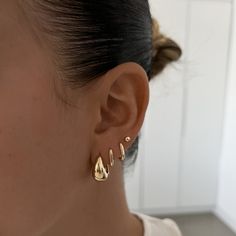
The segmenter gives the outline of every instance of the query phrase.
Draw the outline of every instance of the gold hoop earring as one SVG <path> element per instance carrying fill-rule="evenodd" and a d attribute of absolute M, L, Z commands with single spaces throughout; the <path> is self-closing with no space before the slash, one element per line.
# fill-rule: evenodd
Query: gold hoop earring
<path fill-rule="evenodd" d="M 119 144 L 120 148 L 121 156 L 120 155 L 120 160 L 124 161 L 125 159 L 125 151 L 124 147 L 122 143 Z M 128 136 L 127 136 L 124 138 L 125 142 L 130 142 L 131 140 L 132 139 Z"/>
<path fill-rule="evenodd" d="M 107 164 L 107 169 L 105 168 L 103 163 L 102 158 L 103 157 L 99 156 L 96 162 L 94 169 L 93 175 L 95 180 L 98 181 L 106 181 L 108 178 L 110 170 L 109 172 L 109 167 Z"/>
<path fill-rule="evenodd" d="M 123 160 L 121 161 L 125 160 L 125 152 L 124 147 L 122 143 L 119 144 L 120 148 L 121 156 L 120 155 L 120 160 Z"/>
<path fill-rule="evenodd" d="M 110 147 L 109 151 L 110 165 L 111 167 L 114 166 L 114 156 L 113 151 Z"/>

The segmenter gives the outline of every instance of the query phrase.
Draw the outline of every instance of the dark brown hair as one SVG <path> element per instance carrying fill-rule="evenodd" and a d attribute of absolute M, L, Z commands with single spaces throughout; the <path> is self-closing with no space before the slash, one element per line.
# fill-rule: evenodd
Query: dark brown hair
<path fill-rule="evenodd" d="M 122 63 L 130 61 L 136 62 L 142 66 L 146 72 L 149 79 L 150 80 L 160 73 L 169 62 L 176 61 L 181 55 L 181 49 L 173 40 L 160 33 L 158 21 L 151 17 L 148 0 L 43 0 L 21 0 L 21 4 L 26 14 L 32 17 L 31 20 L 41 35 L 47 42 L 53 52 L 58 72 L 62 75 L 65 85 L 74 89 L 85 86 L 114 67 Z M 131 147 L 127 150 L 126 159 L 131 165 L 137 158 L 139 134 Z"/>

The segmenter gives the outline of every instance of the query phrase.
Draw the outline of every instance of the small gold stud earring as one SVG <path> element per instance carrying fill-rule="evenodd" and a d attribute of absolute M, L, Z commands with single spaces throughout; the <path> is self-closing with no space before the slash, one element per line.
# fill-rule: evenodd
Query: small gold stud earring
<path fill-rule="evenodd" d="M 113 151 L 110 147 L 109 151 L 110 165 L 110 166 L 114 166 L 114 156 Z"/>
<path fill-rule="evenodd" d="M 128 142 L 132 139 L 128 136 L 126 138 L 125 136 L 125 141 Z"/>
<path fill-rule="evenodd" d="M 94 169 L 93 176 L 95 180 L 100 181 L 106 181 L 109 175 L 109 167 L 107 164 L 107 169 L 105 168 L 103 163 L 102 158 L 103 157 L 99 156 L 96 162 Z"/>

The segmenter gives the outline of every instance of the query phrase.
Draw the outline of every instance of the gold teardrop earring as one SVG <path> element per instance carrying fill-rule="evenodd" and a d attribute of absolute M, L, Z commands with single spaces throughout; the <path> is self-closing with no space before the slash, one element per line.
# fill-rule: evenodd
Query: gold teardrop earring
<path fill-rule="evenodd" d="M 98 158 L 93 169 L 93 176 L 95 180 L 101 182 L 101 181 L 105 181 L 107 180 L 110 173 L 109 165 L 108 164 L 106 169 L 105 167 L 101 156 L 100 154 Z M 110 166 L 114 166 L 114 156 L 113 151 L 110 147 L 109 152 Z M 124 147 L 122 143 L 120 143 L 120 147 L 121 155 L 120 159 L 123 160 L 125 159 L 125 152 Z M 124 138 L 125 142 L 128 142 L 132 139 L 128 136 Z"/>
<path fill-rule="evenodd" d="M 96 162 L 94 169 L 93 175 L 95 180 L 102 182 L 100 181 L 106 181 L 108 178 L 109 174 L 110 170 L 109 172 L 109 167 L 107 164 L 107 169 L 105 168 L 103 163 L 102 158 L 103 157 L 99 156 Z"/>

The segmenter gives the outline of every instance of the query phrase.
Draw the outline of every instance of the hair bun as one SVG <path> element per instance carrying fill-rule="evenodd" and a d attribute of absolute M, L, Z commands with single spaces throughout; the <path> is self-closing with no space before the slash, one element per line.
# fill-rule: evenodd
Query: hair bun
<path fill-rule="evenodd" d="M 152 40 L 153 46 L 152 63 L 152 67 L 151 78 L 152 78 L 161 72 L 166 66 L 168 64 L 174 61 L 176 61 L 180 58 L 182 54 L 182 50 L 176 42 L 160 33 L 160 29 L 158 21 L 154 18 L 152 18 Z"/>

